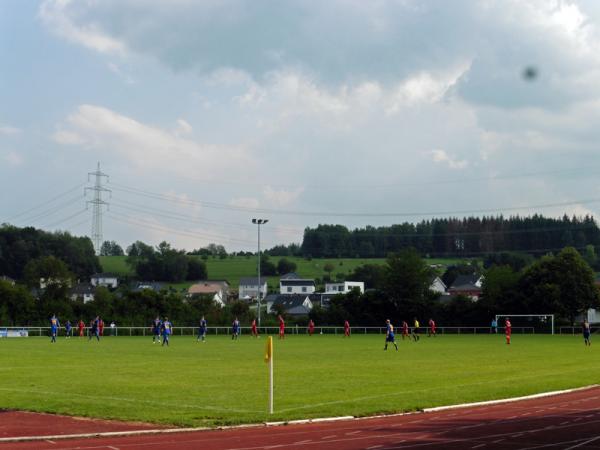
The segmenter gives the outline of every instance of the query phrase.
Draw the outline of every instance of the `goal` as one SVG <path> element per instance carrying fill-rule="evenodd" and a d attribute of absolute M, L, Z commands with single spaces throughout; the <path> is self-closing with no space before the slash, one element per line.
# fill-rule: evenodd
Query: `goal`
<path fill-rule="evenodd" d="M 497 322 L 499 318 L 506 318 L 504 317 L 512 318 L 516 317 L 523 318 L 538 318 L 542 322 L 547 322 L 549 319 L 551 323 L 551 334 L 553 335 L 555 334 L 554 319 L 554 314 L 500 314 L 495 316 Z"/>

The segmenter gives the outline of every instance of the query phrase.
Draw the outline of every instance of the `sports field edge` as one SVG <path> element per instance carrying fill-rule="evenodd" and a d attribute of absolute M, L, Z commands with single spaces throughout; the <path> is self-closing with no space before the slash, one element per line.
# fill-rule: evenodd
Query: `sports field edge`
<path fill-rule="evenodd" d="M 72 434 L 67 435 L 22 436 L 16 437 L 0 438 L 0 443 L 37 441 L 46 440 L 60 440 L 107 437 L 119 437 L 197 432 L 206 431 L 242 429 L 258 427 L 273 427 L 351 420 L 364 420 L 391 417 L 432 413 L 455 409 L 467 408 L 509 403 L 561 395 L 592 389 L 600 387 L 600 383 L 576 388 L 545 392 L 523 396 L 501 399 L 435 407 L 401 413 L 379 414 L 367 416 L 343 416 L 293 420 L 287 421 L 267 422 L 226 426 L 210 427 L 194 427 L 139 430 Z"/>

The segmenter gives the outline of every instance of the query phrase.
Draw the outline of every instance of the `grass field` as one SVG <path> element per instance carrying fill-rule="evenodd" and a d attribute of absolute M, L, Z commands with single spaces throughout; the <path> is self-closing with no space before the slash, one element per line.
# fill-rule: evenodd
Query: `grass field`
<path fill-rule="evenodd" d="M 263 361 L 265 339 L 253 339 L 244 335 L 236 343 L 224 336 L 209 336 L 206 343 L 197 343 L 194 338 L 174 336 L 170 348 L 153 345 L 148 337 L 106 337 L 100 342 L 60 338 L 57 344 L 50 344 L 49 338 L 0 339 L 0 408 L 17 409 L 191 426 L 207 426 L 275 420 L 346 415 L 365 415 L 415 410 L 426 407 L 509 397 L 591 384 L 600 382 L 600 358 L 595 357 L 596 347 L 586 348 L 577 336 L 513 335 L 513 345 L 506 346 L 501 335 L 422 337 L 419 343 L 399 341 L 400 351 L 383 351 L 383 335 L 355 335 L 348 340 L 338 336 L 290 336 L 283 342 L 275 341 L 275 415 L 267 416 L 267 366 Z"/>
<path fill-rule="evenodd" d="M 298 257 L 288 257 L 287 259 L 296 263 L 298 275 L 308 278 L 322 278 L 326 273 L 323 268 L 328 263 L 333 264 L 332 279 L 338 273 L 348 274 L 358 266 L 365 264 L 384 264 L 385 259 L 379 258 L 351 258 L 315 259 L 309 260 Z M 257 262 L 256 257 L 236 257 L 223 259 L 209 258 L 206 262 L 209 279 L 220 280 L 227 280 L 233 288 L 237 288 L 240 278 L 256 276 Z M 126 256 L 111 256 L 107 257 L 99 257 L 104 271 L 124 276 L 132 274 L 131 268 L 125 262 Z M 438 264 L 447 265 L 457 263 L 460 259 L 427 259 L 428 264 Z M 270 287 L 278 288 L 279 276 L 275 277 L 268 277 Z M 280 258 L 271 256 L 270 260 L 276 264 Z M 179 283 L 178 287 L 188 286 L 190 283 L 183 284 Z"/>

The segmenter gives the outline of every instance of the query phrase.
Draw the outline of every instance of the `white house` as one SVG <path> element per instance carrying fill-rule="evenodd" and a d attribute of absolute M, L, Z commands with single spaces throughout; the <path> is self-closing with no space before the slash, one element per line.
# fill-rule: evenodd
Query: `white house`
<path fill-rule="evenodd" d="M 429 289 L 435 293 L 446 294 L 447 287 L 440 277 L 436 276 L 431 280 L 430 284 Z"/>
<path fill-rule="evenodd" d="M 224 307 L 227 299 L 228 287 L 227 283 L 215 281 L 201 281 L 192 285 L 188 289 L 188 296 L 203 295 L 212 295 L 213 300 L 219 307 Z"/>
<path fill-rule="evenodd" d="M 118 287 L 118 279 L 116 275 L 108 273 L 97 273 L 92 276 L 90 281 L 93 287 L 102 286 L 114 289 Z"/>
<path fill-rule="evenodd" d="M 364 282 L 350 281 L 343 281 L 345 282 L 331 283 L 325 283 L 325 293 L 329 294 L 334 293 L 346 294 L 354 289 L 358 289 L 361 294 L 364 293 Z"/>
<path fill-rule="evenodd" d="M 239 284 L 239 291 L 238 298 L 241 299 L 257 298 L 259 289 L 258 284 L 258 277 L 241 277 Z M 261 278 L 260 282 L 261 286 L 260 285 L 261 298 L 266 298 L 268 287 L 266 278 Z"/>
<path fill-rule="evenodd" d="M 83 299 L 84 304 L 94 300 L 95 288 L 91 284 L 85 283 L 79 283 L 69 290 L 69 294 L 70 298 L 74 301 L 79 298 Z"/>
<path fill-rule="evenodd" d="M 315 281 L 312 279 L 302 279 L 298 278 L 294 279 L 290 278 L 284 279 L 283 277 L 280 281 L 280 294 L 284 295 L 301 294 L 311 294 L 315 292 Z"/>

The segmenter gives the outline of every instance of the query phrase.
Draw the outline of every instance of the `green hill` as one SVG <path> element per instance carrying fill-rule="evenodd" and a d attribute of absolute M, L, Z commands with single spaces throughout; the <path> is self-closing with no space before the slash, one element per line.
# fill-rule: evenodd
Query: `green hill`
<path fill-rule="evenodd" d="M 385 258 L 356 258 L 306 259 L 299 257 L 285 257 L 297 264 L 296 272 L 301 276 L 307 278 L 323 278 L 326 274 L 324 268 L 327 263 L 331 263 L 335 267 L 331 274 L 334 279 L 337 273 L 349 274 L 358 266 L 365 264 L 384 264 Z M 256 276 L 257 268 L 257 260 L 255 256 L 248 257 L 240 256 L 236 256 L 223 259 L 209 257 L 206 262 L 209 279 L 218 280 L 227 280 L 232 287 L 238 287 L 240 277 L 249 277 Z M 104 271 L 123 276 L 134 276 L 131 268 L 127 265 L 125 256 L 99 257 Z M 428 264 L 440 264 L 444 266 L 460 262 L 460 259 L 427 259 Z M 268 277 L 269 287 L 278 288 L 279 276 Z M 276 264 L 281 257 L 271 257 L 270 260 Z"/>

